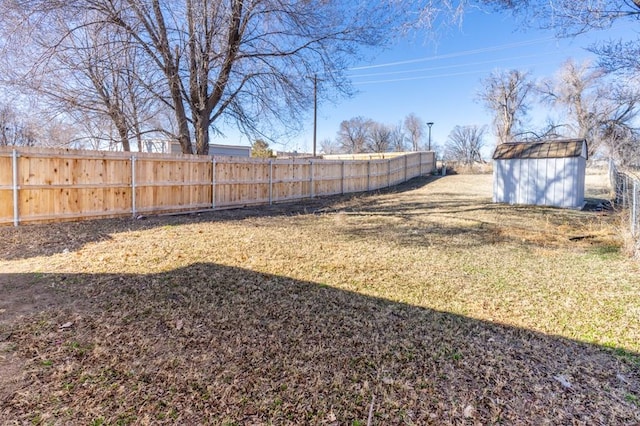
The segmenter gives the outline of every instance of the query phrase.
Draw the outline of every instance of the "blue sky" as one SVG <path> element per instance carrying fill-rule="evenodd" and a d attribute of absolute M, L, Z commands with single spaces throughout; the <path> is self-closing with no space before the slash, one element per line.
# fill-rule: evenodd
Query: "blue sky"
<path fill-rule="evenodd" d="M 517 23 L 510 15 L 472 10 L 465 17 L 462 26 L 449 28 L 432 38 L 414 34 L 375 56 L 373 60 L 356 65 L 349 71 L 356 93 L 351 99 L 343 99 L 334 104 L 326 102 L 318 104 L 318 143 L 327 138 L 335 139 L 341 121 L 360 116 L 388 124 L 400 123 L 409 113 L 414 113 L 426 122 L 432 121 L 432 144 L 442 146 L 455 125 L 491 124 L 491 116 L 475 98 L 481 87 L 480 81 L 496 69 L 517 69 L 530 71 L 535 78 L 551 77 L 568 58 L 580 60 L 596 57 L 584 49 L 596 40 L 614 38 L 633 34 L 631 25 L 622 23 L 617 29 L 590 33 L 569 39 L 556 39 L 551 31 L 518 28 Z M 288 142 L 286 146 L 273 146 L 277 150 L 285 149 L 310 152 L 312 147 L 312 114 L 309 113 L 308 124 L 300 135 Z M 532 111 L 531 118 L 534 123 L 544 121 L 547 112 L 543 110 Z M 488 135 L 486 145 L 493 146 L 493 135 Z M 235 143 L 228 139 L 223 143 Z M 246 138 L 241 144 L 248 144 Z"/>

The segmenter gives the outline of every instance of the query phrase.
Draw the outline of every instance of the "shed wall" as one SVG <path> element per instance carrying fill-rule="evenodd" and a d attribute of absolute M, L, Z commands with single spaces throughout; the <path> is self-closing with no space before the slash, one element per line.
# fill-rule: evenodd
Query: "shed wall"
<path fill-rule="evenodd" d="M 493 202 L 513 204 L 546 205 L 567 208 L 577 208 L 582 207 L 584 200 L 584 194 L 586 159 L 582 157 L 572 157 L 568 158 L 514 159 L 494 160 L 494 191 Z"/>

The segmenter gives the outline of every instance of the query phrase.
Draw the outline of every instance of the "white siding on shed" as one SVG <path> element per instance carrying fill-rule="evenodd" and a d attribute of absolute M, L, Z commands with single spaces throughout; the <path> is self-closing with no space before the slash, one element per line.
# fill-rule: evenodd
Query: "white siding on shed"
<path fill-rule="evenodd" d="M 502 148 L 500 152 L 496 149 L 494 156 L 494 184 L 493 201 L 511 204 L 544 205 L 568 208 L 581 208 L 584 203 L 584 188 L 587 151 L 586 141 L 553 141 L 544 143 L 556 145 L 563 143 L 581 143 L 582 147 L 541 147 L 541 143 L 531 149 L 527 149 L 527 145 L 518 146 L 509 152 L 510 147 Z M 550 151 L 557 157 L 549 158 L 536 158 L 544 155 Z M 563 156 L 564 151 L 567 156 Z"/>

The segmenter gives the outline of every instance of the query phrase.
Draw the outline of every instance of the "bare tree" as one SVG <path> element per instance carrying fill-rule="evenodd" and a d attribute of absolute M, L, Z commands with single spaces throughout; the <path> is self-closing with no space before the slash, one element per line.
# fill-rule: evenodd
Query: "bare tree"
<path fill-rule="evenodd" d="M 74 146 L 81 138 L 81 132 L 77 125 L 68 123 L 55 118 L 50 118 L 45 125 L 43 121 L 44 114 L 38 116 L 38 126 L 40 130 L 41 138 L 37 145 L 53 147 L 67 147 Z"/>
<path fill-rule="evenodd" d="M 420 141 L 422 140 L 424 133 L 424 127 L 425 125 L 423 121 L 413 113 L 411 113 L 404 119 L 404 127 L 408 135 L 409 140 L 411 144 L 413 151 L 419 151 Z"/>
<path fill-rule="evenodd" d="M 640 167 L 640 129 L 620 125 L 614 122 L 603 125 L 603 137 L 608 141 L 609 154 L 617 163 L 623 166 L 631 166 Z"/>
<path fill-rule="evenodd" d="M 340 146 L 336 141 L 336 140 L 328 138 L 326 138 L 320 141 L 320 152 L 327 155 L 334 154 L 336 154 L 340 152 Z"/>
<path fill-rule="evenodd" d="M 42 65 L 58 55 L 70 55 L 69 41 L 82 41 L 78 46 L 92 47 L 81 52 L 90 56 L 78 61 L 77 71 L 86 75 L 92 84 L 91 94 L 104 105 L 96 113 L 94 129 L 108 116 L 124 147 L 133 134 L 140 147 L 145 119 L 139 96 L 135 101 L 130 95 L 142 92 L 125 90 L 124 81 L 139 83 L 146 89 L 144 102 L 152 95 L 174 114 L 170 125 L 161 130 L 176 137 L 185 153 L 207 154 L 211 134 L 219 134 L 222 123 L 235 125 L 251 138 L 274 139 L 273 132 L 299 130 L 305 110 L 311 106 L 312 80 L 307 76 L 320 74 L 319 97 L 330 93 L 350 93 L 350 87 L 345 71 L 363 49 L 388 44 L 397 32 L 420 28 L 436 29 L 435 24 L 460 20 L 467 0 L 379 0 L 367 2 L 348 2 L 333 0 L 288 1 L 280 0 L 7 0 L 0 8 L 0 49 L 21 43 L 29 51 L 32 40 L 38 40 L 43 48 L 37 62 Z M 119 53 L 133 52 L 136 66 L 151 66 L 128 74 L 120 72 L 131 68 L 111 67 Z M 61 73 L 38 73 L 44 79 L 57 78 Z M 90 76 L 86 59 L 95 59 Z M 86 44 L 91 38 L 86 35 L 92 33 L 98 44 Z M 69 72 L 62 78 L 76 79 L 76 72 Z"/>
<path fill-rule="evenodd" d="M 144 133 L 153 132 L 149 125 L 157 110 L 156 100 L 147 89 L 147 83 L 140 80 L 138 76 L 146 75 L 148 79 L 150 70 L 141 64 L 141 56 L 127 34 L 104 25 L 92 25 L 83 31 L 75 30 L 64 39 L 70 44 L 63 52 L 61 47 L 54 63 L 61 68 L 66 68 L 69 76 L 74 76 L 73 84 L 69 85 L 65 80 L 51 80 L 43 87 L 51 98 L 69 108 L 84 109 L 89 115 L 102 115 L 110 119 L 123 150 L 131 151 L 131 140 L 136 141 L 138 152 L 144 149 L 142 139 Z"/>
<path fill-rule="evenodd" d="M 637 77 L 640 72 L 640 40 L 626 41 L 617 40 L 613 42 L 601 42 L 591 47 L 590 50 L 599 56 L 599 64 L 602 69 L 611 73 L 621 74 L 632 78 Z"/>
<path fill-rule="evenodd" d="M 523 131 L 515 135 L 514 136 L 515 140 L 526 142 L 539 141 L 553 139 L 558 139 L 566 137 L 567 129 L 571 130 L 571 126 L 562 123 L 558 123 L 548 117 L 546 123 L 540 129 Z"/>
<path fill-rule="evenodd" d="M 342 152 L 349 153 L 361 153 L 365 151 L 367 142 L 369 138 L 369 133 L 373 123 L 370 119 L 366 119 L 362 117 L 355 117 L 348 120 L 342 121 L 337 135 L 337 140 L 340 145 Z"/>
<path fill-rule="evenodd" d="M 372 122 L 369 132 L 369 137 L 367 143 L 367 151 L 372 152 L 379 153 L 388 152 L 391 145 L 391 141 L 392 131 L 390 127 L 384 124 L 376 122 Z"/>
<path fill-rule="evenodd" d="M 608 28 L 618 19 L 627 18 L 636 19 L 640 14 L 640 0 L 604 0 L 586 1 L 564 0 L 528 0 L 524 1 L 502 0 L 484 0 L 485 3 L 514 11 L 524 18 L 528 19 L 543 28 L 552 29 L 560 36 L 576 35 L 594 29 L 601 29 Z"/>
<path fill-rule="evenodd" d="M 635 122 L 640 102 L 640 92 L 618 80 L 610 81 L 601 69 L 591 67 L 587 61 L 577 65 L 574 61 L 568 60 L 553 79 L 544 81 L 539 88 L 545 101 L 563 112 L 567 121 L 564 131 L 567 136 L 588 139 L 590 156 L 602 149 L 608 150 L 610 154 L 626 162 L 635 155 L 629 155 L 624 151 L 635 152 L 633 145 L 638 139 Z"/>
<path fill-rule="evenodd" d="M 27 119 L 26 121 L 21 114 L 11 105 L 5 104 L 0 106 L 0 146 L 34 146 L 37 142 L 38 136 L 35 124 Z"/>
<path fill-rule="evenodd" d="M 458 161 L 468 165 L 472 164 L 477 161 L 482 162 L 481 150 L 485 144 L 484 139 L 486 132 L 486 126 L 470 125 L 472 126 L 456 126 L 449 135 L 448 139 L 445 145 L 445 150 L 444 154 L 446 159 Z"/>
<path fill-rule="evenodd" d="M 141 53 L 127 32 L 101 21 L 96 13 L 89 10 L 66 11 L 62 8 L 56 8 L 56 2 L 51 2 L 53 10 L 39 9 L 34 1 L 34 9 L 29 9 L 26 3 L 21 3 L 24 9 L 14 8 L 14 13 L 22 13 L 22 26 L 17 25 L 12 36 L 21 35 L 24 43 L 5 49 L 6 53 L 23 65 L 17 69 L 2 69 L 12 86 L 40 101 L 40 107 L 69 120 L 76 118 L 83 127 L 87 121 L 94 121 L 92 128 L 99 131 L 91 134 L 99 140 L 110 140 L 113 136 L 110 127 L 115 129 L 116 138 L 123 149 L 129 152 L 131 139 L 137 142 L 138 150 L 142 150 L 142 136 L 155 130 L 151 124 L 161 104 L 150 89 L 149 82 L 153 76 L 151 67 L 142 61 Z M 105 128 L 105 118 L 109 122 Z"/>
<path fill-rule="evenodd" d="M 391 128 L 390 141 L 390 147 L 393 151 L 398 152 L 402 152 L 406 150 L 406 138 L 403 126 L 401 122 Z"/>
<path fill-rule="evenodd" d="M 290 129 L 297 129 L 305 110 L 311 105 L 312 81 L 304 77 L 322 72 L 319 94 L 323 94 L 325 86 L 331 86 L 341 92 L 349 92 L 348 82 L 344 72 L 361 46 L 378 46 L 388 42 L 393 33 L 390 29 L 400 27 L 409 20 L 405 7 L 388 0 L 358 3 L 318 0 L 295 2 L 284 0 L 129 0 L 110 1 L 98 0 L 34 0 L 27 2 L 11 2 L 21 7 L 26 18 L 20 22 L 46 22 L 45 29 L 52 22 L 69 22 L 69 33 L 81 32 L 85 28 L 104 28 L 127 37 L 109 40 L 115 50 L 121 48 L 121 42 L 135 45 L 137 55 L 145 56 L 141 63 L 153 65 L 162 76 L 163 88 L 154 87 L 147 75 L 136 76 L 174 112 L 177 137 L 184 152 L 192 152 L 192 131 L 195 136 L 195 153 L 208 153 L 210 133 L 219 132 L 219 122 L 234 123 L 245 133 L 259 137 L 274 131 L 275 124 Z M 67 38 L 68 34 L 58 34 L 48 54 L 58 54 L 58 42 Z M 421 1 L 411 1 L 409 6 L 414 9 L 425 4 Z"/>
<path fill-rule="evenodd" d="M 609 28 L 615 21 L 626 20 L 637 23 L 640 16 L 640 0 L 605 0 L 587 1 L 565 0 L 530 0 L 524 1 L 502 0 L 486 0 L 484 2 L 513 11 L 523 18 L 526 25 L 537 25 L 543 28 L 554 30 L 557 36 L 562 37 L 572 36 L 592 30 Z M 608 71 L 623 72 L 632 75 L 640 70 L 640 43 L 637 39 L 625 41 L 613 39 L 599 42 L 589 49 L 600 55 L 600 65 Z"/>
<path fill-rule="evenodd" d="M 483 80 L 481 90 L 477 97 L 483 102 L 486 108 L 494 114 L 493 124 L 497 142 L 502 143 L 512 141 L 529 109 L 530 98 L 533 93 L 534 84 L 530 81 L 528 73 L 517 70 L 496 71 Z"/>
<path fill-rule="evenodd" d="M 601 139 L 608 149 L 609 155 L 623 165 L 640 165 L 640 129 L 637 123 L 640 101 L 640 92 L 624 85 L 612 86 L 604 92 L 607 96 L 605 103 L 605 109 L 600 125 Z"/>
<path fill-rule="evenodd" d="M 544 101 L 554 107 L 562 109 L 567 119 L 567 123 L 571 132 L 570 136 L 587 139 L 589 143 L 590 155 L 595 152 L 599 144 L 599 122 L 602 118 L 598 110 L 599 103 L 603 100 L 599 89 L 603 80 L 603 72 L 597 69 L 593 69 L 587 61 L 577 65 L 573 60 L 567 60 L 553 79 L 544 80 L 538 87 Z"/>

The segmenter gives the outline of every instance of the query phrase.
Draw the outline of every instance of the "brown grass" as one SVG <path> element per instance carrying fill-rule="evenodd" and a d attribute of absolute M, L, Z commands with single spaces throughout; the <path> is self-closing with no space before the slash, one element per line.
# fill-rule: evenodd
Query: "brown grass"
<path fill-rule="evenodd" d="M 638 264 L 621 254 L 615 214 L 490 204 L 491 175 L 415 180 L 392 192 L 317 200 L 269 208 L 149 219 L 142 221 L 114 220 L 0 229 L 0 269 L 0 374 L 0 402 L 2 424 L 365 424 L 372 408 L 372 424 L 637 424 L 640 420 L 640 285 Z M 589 176 L 590 197 L 600 197 L 607 193 L 600 176 Z"/>

